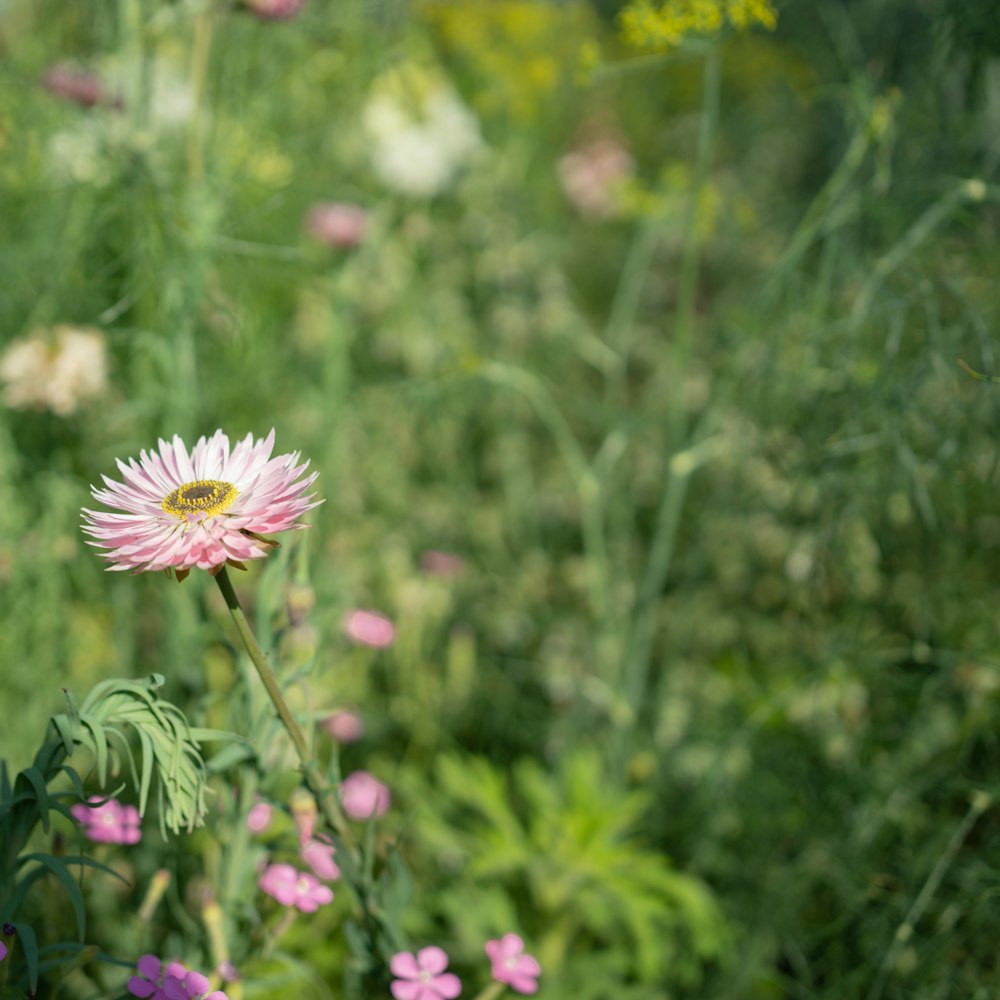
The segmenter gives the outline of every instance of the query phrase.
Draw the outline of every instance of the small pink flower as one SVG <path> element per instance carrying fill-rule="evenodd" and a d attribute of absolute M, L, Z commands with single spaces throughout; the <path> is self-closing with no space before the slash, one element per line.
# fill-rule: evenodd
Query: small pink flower
<path fill-rule="evenodd" d="M 329 736 L 341 743 L 346 744 L 356 742 L 361 739 L 364 733 L 364 727 L 361 717 L 354 712 L 346 710 L 338 710 L 323 720 L 322 726 Z"/>
<path fill-rule="evenodd" d="M 262 801 L 258 801 L 251 809 L 248 814 L 246 820 L 247 826 L 252 833 L 257 834 L 263 833 L 270 827 L 273 817 L 273 808 L 269 803 Z"/>
<path fill-rule="evenodd" d="M 363 820 L 381 816 L 388 810 L 391 800 L 391 794 L 389 788 L 369 773 L 364 771 L 356 771 L 344 778 L 340 786 L 340 798 L 345 811 L 352 819 Z"/>
<path fill-rule="evenodd" d="M 305 843 L 300 849 L 300 856 L 318 878 L 328 881 L 337 880 L 340 876 L 340 869 L 334 860 L 335 850 L 333 845 L 323 840 L 313 839 Z"/>
<path fill-rule="evenodd" d="M 288 864 L 279 863 L 268 866 L 258 884 L 261 889 L 286 906 L 294 906 L 303 912 L 315 912 L 319 906 L 332 902 L 333 892 L 327 886 L 321 885 L 315 877 L 307 873 L 297 871 L 294 867 Z"/>
<path fill-rule="evenodd" d="M 376 648 L 384 648 L 390 646 L 395 638 L 395 627 L 389 619 L 372 611 L 359 609 L 350 612 L 344 617 L 343 626 L 345 634 L 354 642 Z"/>
<path fill-rule="evenodd" d="M 238 982 L 242 977 L 237 969 L 230 960 L 224 960 L 219 965 L 217 970 L 218 974 L 224 982 Z"/>
<path fill-rule="evenodd" d="M 7 949 L 6 945 L 2 942 L 0 942 L 0 961 L 4 960 L 7 955 Z"/>
<path fill-rule="evenodd" d="M 54 95 L 87 108 L 101 104 L 120 105 L 122 100 L 110 94 L 101 81 L 95 74 L 66 65 L 56 65 L 48 69 L 43 76 L 42 84 L 45 89 Z"/>
<path fill-rule="evenodd" d="M 96 806 L 88 806 L 80 802 L 72 806 L 71 813 L 83 828 L 84 834 L 94 842 L 132 845 L 141 841 L 140 816 L 136 806 L 124 805 L 114 798 Z M 90 796 L 90 803 L 102 803 L 102 796 Z"/>
<path fill-rule="evenodd" d="M 390 963 L 391 972 L 398 977 L 389 985 L 395 1000 L 452 1000 L 460 995 L 461 982 L 454 974 L 444 972 L 448 964 L 448 955 L 440 948 L 432 946 L 421 949 L 416 955 L 404 952 L 393 956 Z"/>
<path fill-rule="evenodd" d="M 537 979 L 541 972 L 541 967 L 535 958 L 524 953 L 524 943 L 520 936 L 513 933 L 507 933 L 499 940 L 491 940 L 486 943 L 485 950 L 492 963 L 492 975 L 495 980 L 508 984 L 516 991 L 523 994 L 534 994 L 538 989 Z"/>
<path fill-rule="evenodd" d="M 428 550 L 423 553 L 420 560 L 421 569 L 430 575 L 447 578 L 459 576 L 463 571 L 465 563 L 461 557 L 452 553 L 438 550 Z"/>
<path fill-rule="evenodd" d="M 139 975 L 130 977 L 127 987 L 132 996 L 157 1000 L 229 1000 L 223 991 L 210 991 L 211 983 L 202 973 L 188 970 L 184 965 L 176 961 L 163 964 L 155 955 L 147 954 L 138 959 L 137 967 Z"/>
<path fill-rule="evenodd" d="M 304 5 L 304 0 L 244 0 L 244 6 L 252 13 L 262 19 L 269 20 L 286 20 L 295 17 Z"/>
<path fill-rule="evenodd" d="M 364 237 L 367 226 L 367 212 L 359 206 L 345 203 L 328 202 L 314 205 L 307 214 L 304 223 L 307 233 L 318 242 L 335 249 L 349 249 L 358 245 Z"/>

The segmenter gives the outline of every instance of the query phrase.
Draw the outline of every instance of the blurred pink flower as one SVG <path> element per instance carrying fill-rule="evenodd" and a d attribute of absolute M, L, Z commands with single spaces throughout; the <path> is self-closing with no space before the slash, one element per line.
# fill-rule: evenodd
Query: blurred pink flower
<path fill-rule="evenodd" d="M 364 237 L 367 226 L 367 212 L 358 205 L 335 202 L 327 202 L 314 205 L 307 214 L 305 220 L 305 229 L 310 236 L 324 245 L 338 249 L 349 249 L 358 245 Z"/>
<path fill-rule="evenodd" d="M 634 161 L 623 142 L 611 136 L 604 136 L 588 143 L 579 149 L 563 156 L 558 163 L 558 175 L 566 196 L 581 215 L 596 218 L 611 218 L 618 214 L 617 188 L 634 174 Z"/>
<path fill-rule="evenodd" d="M 304 0 L 244 0 L 244 7 L 258 17 L 265 20 L 286 20 L 295 17 L 300 11 L 304 5 Z"/>
<path fill-rule="evenodd" d="M 332 902 L 333 892 L 327 886 L 321 885 L 315 877 L 307 873 L 297 871 L 294 867 L 288 864 L 279 863 L 269 865 L 259 880 L 259 887 L 285 906 L 294 906 L 302 912 L 315 912 L 319 906 Z"/>
<path fill-rule="evenodd" d="M 384 648 L 390 646 L 395 638 L 395 627 L 389 619 L 372 611 L 359 609 L 348 612 L 343 621 L 343 628 L 346 635 L 354 642 L 376 648 Z"/>
<path fill-rule="evenodd" d="M 507 933 L 499 940 L 491 940 L 486 943 L 485 950 L 492 963 L 492 977 L 499 982 L 508 984 L 516 991 L 523 994 L 534 994 L 538 989 L 537 979 L 541 972 L 541 968 L 537 960 L 532 956 L 524 954 L 524 941 L 515 933 Z"/>
<path fill-rule="evenodd" d="M 364 733 L 363 721 L 357 713 L 347 710 L 337 710 L 322 721 L 322 727 L 330 737 L 344 744 L 356 742 L 361 739 Z"/>
<path fill-rule="evenodd" d="M 241 976 L 237 968 L 228 960 L 223 960 L 218 967 L 217 972 L 224 982 L 236 982 L 240 980 Z"/>
<path fill-rule="evenodd" d="M 311 502 L 314 495 L 302 496 L 315 480 L 317 472 L 301 478 L 309 462 L 299 464 L 299 453 L 290 453 L 271 458 L 275 431 L 256 441 L 250 433 L 231 450 L 229 439 L 220 429 L 210 438 L 201 437 L 190 452 L 177 435 L 170 442 L 160 439 L 158 451 L 141 452 L 139 461 L 117 462 L 125 483 L 103 477 L 106 489 L 91 488 L 94 498 L 117 511 L 113 513 L 83 509 L 83 531 L 93 537 L 113 570 L 149 571 L 173 568 L 181 579 L 195 566 L 216 573 L 227 563 L 241 567 L 243 560 L 264 558 L 275 543 L 263 535 L 301 527 L 300 516 L 323 501 Z"/>
<path fill-rule="evenodd" d="M 271 824 L 273 817 L 273 808 L 269 803 L 262 801 L 258 801 L 251 809 L 248 814 L 246 820 L 247 826 L 252 833 L 259 834 L 265 832 Z"/>
<path fill-rule="evenodd" d="M 421 949 L 416 955 L 404 952 L 393 955 L 390 964 L 391 972 L 398 977 L 389 985 L 395 1000 L 452 1000 L 460 995 L 461 982 L 455 974 L 444 972 L 448 964 L 448 955 L 440 948 L 432 946 Z"/>
<path fill-rule="evenodd" d="M 2 942 L 0 942 L 0 961 L 5 960 L 7 953 L 7 949 L 6 945 Z"/>
<path fill-rule="evenodd" d="M 452 553 L 438 550 L 428 550 L 423 553 L 420 561 L 421 567 L 427 574 L 443 577 L 454 577 L 460 575 L 464 569 L 465 563 L 461 557 Z"/>
<path fill-rule="evenodd" d="M 381 816 L 388 810 L 391 800 L 391 794 L 389 788 L 366 771 L 356 771 L 344 778 L 340 786 L 340 798 L 345 811 L 352 819 L 363 820 Z"/>
<path fill-rule="evenodd" d="M 110 93 L 98 77 L 93 73 L 67 65 L 62 64 L 50 67 L 45 73 L 42 79 L 42 84 L 45 89 L 54 95 L 84 107 L 93 107 L 100 104 L 122 106 L 121 98 Z"/>
<path fill-rule="evenodd" d="M 79 802 L 71 807 L 71 813 L 81 825 L 86 836 L 94 842 L 133 845 L 141 840 L 140 818 L 138 809 L 131 805 L 124 805 L 114 798 L 93 807 Z M 90 796 L 89 803 L 102 803 L 103 796 Z"/>
<path fill-rule="evenodd" d="M 340 878 L 340 870 L 334 859 L 335 849 L 333 845 L 321 839 L 311 839 L 300 847 L 300 856 L 317 877 L 326 881 L 334 881 Z"/>
<path fill-rule="evenodd" d="M 188 970 L 184 965 L 176 961 L 163 964 L 155 955 L 147 954 L 138 959 L 137 968 L 139 974 L 130 978 L 127 985 L 128 992 L 137 997 L 155 1000 L 229 1000 L 223 991 L 210 991 L 211 983 L 202 973 Z"/>

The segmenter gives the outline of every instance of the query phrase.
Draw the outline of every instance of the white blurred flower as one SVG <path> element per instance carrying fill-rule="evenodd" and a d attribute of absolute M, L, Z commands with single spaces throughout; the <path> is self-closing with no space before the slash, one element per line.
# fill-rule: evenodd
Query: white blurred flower
<path fill-rule="evenodd" d="M 0 380 L 4 385 L 4 400 L 9 407 L 21 409 L 48 409 L 61 416 L 70 415 L 85 401 L 100 395 L 105 391 L 107 383 L 106 345 L 103 335 L 97 330 L 60 325 L 49 331 L 40 331 L 12 342 L 0 358 Z"/>
<path fill-rule="evenodd" d="M 371 142 L 373 169 L 385 185 L 403 194 L 426 197 L 436 195 L 450 186 L 462 168 L 484 148 L 477 119 L 443 77 L 412 62 L 394 69 L 376 80 L 364 113 L 364 125 Z"/>
<path fill-rule="evenodd" d="M 566 196 L 582 216 L 601 219 L 614 217 L 619 214 L 618 195 L 621 185 L 634 175 L 634 162 L 628 149 L 617 136 L 602 136 L 563 156 L 558 163 L 558 175 Z"/>

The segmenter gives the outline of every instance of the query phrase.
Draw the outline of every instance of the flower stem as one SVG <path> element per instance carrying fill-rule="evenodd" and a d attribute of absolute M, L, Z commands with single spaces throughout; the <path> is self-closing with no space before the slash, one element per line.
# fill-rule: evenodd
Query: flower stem
<path fill-rule="evenodd" d="M 302 766 L 305 782 L 316 798 L 327 822 L 353 851 L 354 846 L 353 837 L 334 790 L 326 779 L 302 729 L 299 725 L 285 700 L 278 683 L 256 639 L 236 596 L 225 566 L 214 576 L 246 649 L 287 733 L 291 739 Z"/>
<path fill-rule="evenodd" d="M 499 982 L 493 982 L 482 991 L 474 1000 L 495 1000 L 506 990 L 506 984 Z"/>

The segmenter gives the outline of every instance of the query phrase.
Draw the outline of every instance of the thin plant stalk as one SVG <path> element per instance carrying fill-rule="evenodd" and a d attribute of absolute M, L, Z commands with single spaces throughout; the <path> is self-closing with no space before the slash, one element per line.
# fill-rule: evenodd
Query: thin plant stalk
<path fill-rule="evenodd" d="M 305 782 L 315 797 L 328 824 L 353 850 L 353 837 L 336 795 L 335 789 L 330 785 L 310 747 L 304 732 L 291 711 L 239 603 L 224 565 L 215 578 L 249 656 L 282 723 L 292 742 L 301 763 Z"/>

